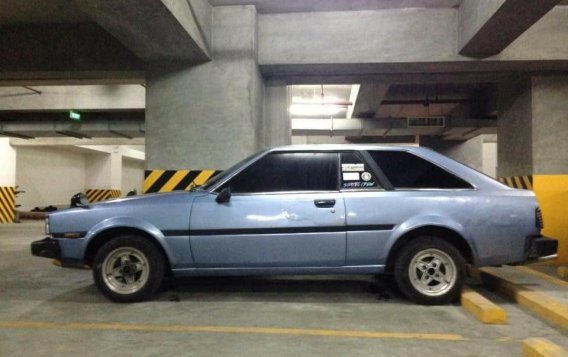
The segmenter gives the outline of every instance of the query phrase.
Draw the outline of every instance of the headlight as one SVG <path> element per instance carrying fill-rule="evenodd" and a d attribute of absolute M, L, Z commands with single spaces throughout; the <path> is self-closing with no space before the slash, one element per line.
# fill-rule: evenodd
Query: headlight
<path fill-rule="evenodd" d="M 46 217 L 45 220 L 45 234 L 49 235 L 50 234 L 49 217 Z"/>

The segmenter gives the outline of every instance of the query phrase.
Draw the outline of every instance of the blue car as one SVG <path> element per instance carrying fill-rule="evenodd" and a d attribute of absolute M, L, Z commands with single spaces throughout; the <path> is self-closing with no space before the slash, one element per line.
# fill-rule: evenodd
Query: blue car
<path fill-rule="evenodd" d="M 532 191 L 512 189 L 466 166 L 426 148 L 365 145 L 327 145 L 323 146 L 290 146 L 265 150 L 244 160 L 214 177 L 204 185 L 193 190 L 131 197 L 95 204 L 79 203 L 77 207 L 49 214 L 46 223 L 47 238 L 31 243 L 32 255 L 57 259 L 65 267 L 92 267 L 95 282 L 100 291 L 114 301 L 131 302 L 148 299 L 156 292 L 165 276 L 273 275 L 280 274 L 393 274 L 400 289 L 411 300 L 423 304 L 444 304 L 457 299 L 463 284 L 466 264 L 485 266 L 520 263 L 557 253 L 557 241 L 541 236 L 542 220 L 538 204 Z"/>

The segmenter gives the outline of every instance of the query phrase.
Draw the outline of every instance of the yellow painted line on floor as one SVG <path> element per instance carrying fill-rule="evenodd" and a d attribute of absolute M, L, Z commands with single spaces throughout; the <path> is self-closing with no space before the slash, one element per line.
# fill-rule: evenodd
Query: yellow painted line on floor
<path fill-rule="evenodd" d="M 530 338 L 524 340 L 522 345 L 523 357 L 568 357 L 568 352 L 559 346 L 546 339 L 542 338 Z"/>
<path fill-rule="evenodd" d="M 461 295 L 461 303 L 464 308 L 481 322 L 488 324 L 507 324 L 507 315 L 506 311 L 475 291 L 468 288 L 463 288 Z"/>
<path fill-rule="evenodd" d="M 525 273 L 538 277 L 551 283 L 560 286 L 567 288 L 568 288 L 568 282 L 549 275 L 545 273 L 539 271 L 526 266 L 517 266 L 514 268 Z"/>
<path fill-rule="evenodd" d="M 462 335 L 454 334 L 417 333 L 382 332 L 374 331 L 360 331 L 338 330 L 283 328 L 253 327 L 221 326 L 203 326 L 169 325 L 133 324 L 111 323 L 60 323 L 36 321 L 0 321 L 0 328 L 9 329 L 29 329 L 52 330 L 95 330 L 118 331 L 133 332 L 138 331 L 145 332 L 204 333 L 239 334 L 293 335 L 300 336 L 343 337 L 359 338 L 380 339 L 419 340 L 442 341 L 464 341 L 469 340 Z"/>
<path fill-rule="evenodd" d="M 494 279 L 498 290 L 535 314 L 540 318 L 551 324 L 564 329 L 568 331 L 568 305 L 557 299 L 539 292 L 534 291 L 506 279 L 495 272 L 490 268 L 482 268 L 481 272 L 488 275 Z"/>

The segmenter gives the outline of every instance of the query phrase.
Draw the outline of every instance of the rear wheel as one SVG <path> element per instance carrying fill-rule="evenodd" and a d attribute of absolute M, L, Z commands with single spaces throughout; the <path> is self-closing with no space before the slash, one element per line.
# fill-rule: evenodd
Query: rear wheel
<path fill-rule="evenodd" d="M 94 258 L 93 275 L 96 285 L 102 293 L 114 301 L 121 302 L 134 302 L 149 299 L 159 288 L 164 276 L 164 259 L 161 253 L 154 244 L 143 238 L 135 236 L 122 236 L 113 239 L 101 247 Z"/>
<path fill-rule="evenodd" d="M 465 262 L 459 251 L 451 244 L 437 237 L 421 237 L 412 241 L 402 248 L 396 259 L 394 266 L 394 273 L 397 284 L 402 292 L 409 298 L 417 303 L 429 305 L 445 304 L 456 300 L 462 289 L 465 273 Z"/>

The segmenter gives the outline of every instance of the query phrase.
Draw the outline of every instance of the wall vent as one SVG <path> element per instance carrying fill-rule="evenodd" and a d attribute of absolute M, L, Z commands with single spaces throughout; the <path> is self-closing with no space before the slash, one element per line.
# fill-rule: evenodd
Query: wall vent
<path fill-rule="evenodd" d="M 414 127 L 438 127 L 442 128 L 445 127 L 445 117 L 410 117 L 408 118 L 407 119 L 407 123 L 409 128 Z"/>

